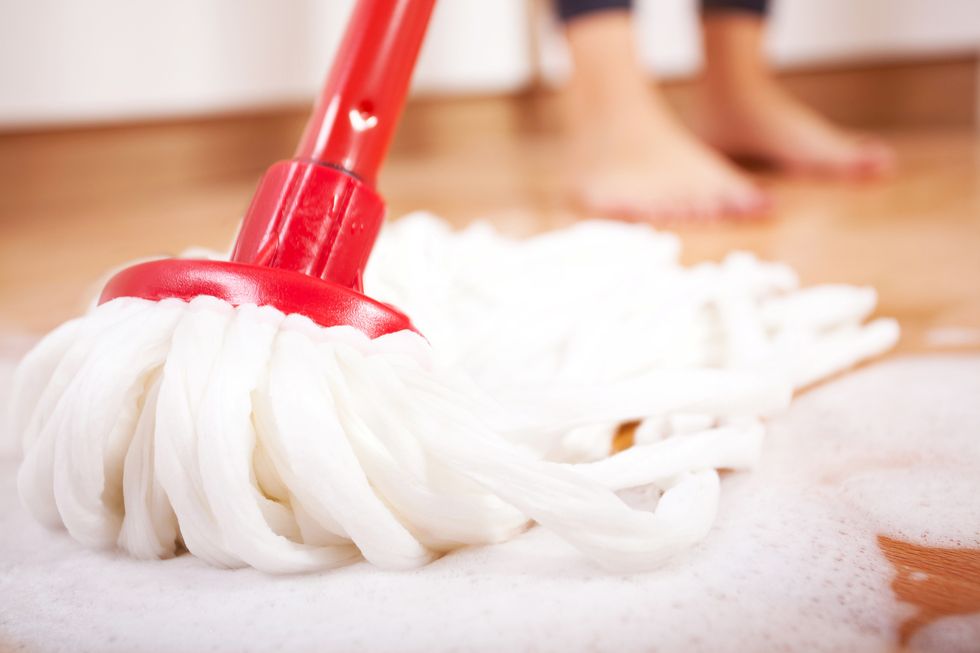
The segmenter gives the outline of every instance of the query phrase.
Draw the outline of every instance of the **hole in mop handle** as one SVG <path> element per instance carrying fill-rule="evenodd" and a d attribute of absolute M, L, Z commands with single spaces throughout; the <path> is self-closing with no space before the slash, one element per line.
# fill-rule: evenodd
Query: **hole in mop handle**
<path fill-rule="evenodd" d="M 386 152 L 406 97 L 409 83 L 431 14 L 435 0 L 359 0 L 352 13 L 343 39 L 335 56 L 333 66 L 296 152 L 295 158 L 335 166 L 348 171 L 370 186 L 374 186 L 378 170 Z"/>

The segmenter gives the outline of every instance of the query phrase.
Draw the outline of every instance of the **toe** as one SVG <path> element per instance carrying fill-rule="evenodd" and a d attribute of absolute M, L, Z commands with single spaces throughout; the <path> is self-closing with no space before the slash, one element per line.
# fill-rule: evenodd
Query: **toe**
<path fill-rule="evenodd" d="M 895 164 L 895 155 L 893 149 L 882 141 L 872 138 L 863 138 L 858 144 L 857 166 L 862 173 L 866 175 L 879 176 L 887 174 L 893 171 Z"/>
<path fill-rule="evenodd" d="M 739 218 L 761 217 L 771 209 L 772 202 L 770 196 L 763 190 L 748 180 L 739 179 L 737 183 L 731 186 L 722 199 L 722 207 L 726 215 Z"/>

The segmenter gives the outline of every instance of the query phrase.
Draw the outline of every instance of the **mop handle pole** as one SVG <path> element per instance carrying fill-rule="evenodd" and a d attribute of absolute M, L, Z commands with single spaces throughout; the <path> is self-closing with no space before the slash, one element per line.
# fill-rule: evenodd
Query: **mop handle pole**
<path fill-rule="evenodd" d="M 295 154 L 296 158 L 342 168 L 373 188 L 380 165 L 389 145 L 406 97 L 414 65 L 436 0 L 358 0 L 350 18 L 346 32 L 335 56 L 332 68 Z"/>

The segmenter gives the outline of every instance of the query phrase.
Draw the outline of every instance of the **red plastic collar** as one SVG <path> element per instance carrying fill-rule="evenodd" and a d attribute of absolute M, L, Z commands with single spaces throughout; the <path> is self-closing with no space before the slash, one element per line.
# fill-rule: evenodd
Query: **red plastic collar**
<path fill-rule="evenodd" d="M 217 297 L 234 305 L 251 304 L 272 306 L 286 314 L 301 313 L 321 326 L 349 325 L 357 328 L 372 338 L 406 329 L 415 330 L 408 317 L 391 306 L 373 300 L 362 294 L 335 284 L 293 272 L 231 262 L 181 259 L 165 259 L 135 265 L 118 273 L 108 282 L 100 298 L 100 304 L 119 297 L 138 297 L 155 301 L 172 298 L 188 301 L 202 295 Z"/>

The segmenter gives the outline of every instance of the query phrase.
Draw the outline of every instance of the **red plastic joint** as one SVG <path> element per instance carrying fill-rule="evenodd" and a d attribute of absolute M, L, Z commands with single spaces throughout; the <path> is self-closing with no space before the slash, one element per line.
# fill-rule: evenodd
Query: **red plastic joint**
<path fill-rule="evenodd" d="M 263 178 L 239 232 L 230 262 L 218 261 L 168 259 L 131 266 L 114 276 L 105 287 L 99 302 L 126 296 L 155 300 L 178 298 L 188 301 L 202 294 L 217 297 L 237 306 L 244 304 L 271 305 L 283 312 L 303 314 L 322 326 L 350 325 L 373 337 L 405 329 L 415 330 L 408 318 L 392 307 L 362 295 L 362 274 L 384 218 L 384 204 L 375 191 L 345 172 L 314 163 L 288 160 L 273 165 Z"/>
<path fill-rule="evenodd" d="M 382 199 L 374 190 L 345 172 L 319 164 L 295 160 L 275 163 L 264 176 L 243 221 L 231 258 L 232 261 L 299 272 L 362 292 L 363 270 L 383 222 L 385 209 Z"/>

